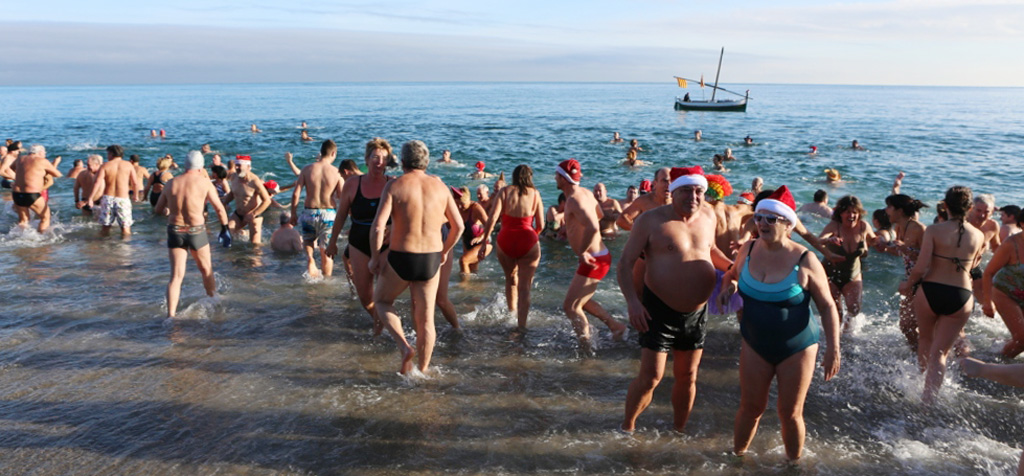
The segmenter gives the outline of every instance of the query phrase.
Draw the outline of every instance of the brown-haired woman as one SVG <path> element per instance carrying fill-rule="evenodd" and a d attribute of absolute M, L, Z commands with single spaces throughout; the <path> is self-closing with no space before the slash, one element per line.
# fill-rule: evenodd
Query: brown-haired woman
<path fill-rule="evenodd" d="M 497 256 L 505 275 L 505 291 L 506 301 L 509 310 L 517 313 L 519 330 L 525 330 L 530 306 L 530 292 L 533 280 L 541 255 L 537 231 L 544 229 L 544 209 L 540 194 L 534 186 L 532 169 L 525 164 L 517 166 L 514 170 L 511 185 L 501 189 L 494 199 L 493 211 L 487 223 L 484 237 L 490 237 L 499 215 L 501 220 L 501 227 L 497 239 Z M 479 257 L 483 259 L 483 249 Z"/>
<path fill-rule="evenodd" d="M 867 255 L 869 242 L 873 245 L 877 242 L 877 238 L 871 226 L 866 219 L 866 212 L 857 196 L 849 195 L 841 198 L 834 208 L 830 223 L 825 227 L 819 236 L 830 250 L 842 258 L 836 261 L 824 260 L 823 264 L 829 283 L 830 290 L 837 307 L 840 318 L 844 324 L 844 330 L 848 330 L 849 319 L 843 319 L 847 314 L 850 318 L 860 312 L 863 292 L 863 283 L 861 269 L 861 259 Z M 844 315 L 842 303 L 844 300 L 847 313 Z"/>
<path fill-rule="evenodd" d="M 465 225 L 464 231 L 462 235 L 463 253 L 459 260 L 460 271 L 464 277 L 470 273 L 475 273 L 481 260 L 491 252 L 492 247 L 484 233 L 484 225 L 488 220 L 488 214 L 486 210 L 480 203 L 472 201 L 470 191 L 468 187 L 463 186 L 456 202 Z"/>

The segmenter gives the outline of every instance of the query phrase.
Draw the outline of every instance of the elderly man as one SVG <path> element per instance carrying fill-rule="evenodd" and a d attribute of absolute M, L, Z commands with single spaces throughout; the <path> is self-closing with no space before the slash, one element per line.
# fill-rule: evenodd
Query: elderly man
<path fill-rule="evenodd" d="M 227 240 L 226 245 L 230 244 L 230 235 L 226 229 L 228 218 L 215 188 L 204 171 L 204 157 L 199 151 L 190 151 L 186 160 L 186 172 L 168 182 L 157 203 L 154 212 L 158 215 L 168 214 L 167 241 L 171 270 L 166 296 L 169 319 L 175 317 L 188 254 L 191 254 L 202 276 L 203 283 L 207 296 L 213 297 L 215 292 L 215 279 L 212 268 L 210 248 L 205 223 L 204 211 L 207 202 L 213 207 L 222 226 L 221 237 Z"/>
<path fill-rule="evenodd" d="M 439 178 L 427 174 L 426 169 L 429 162 L 429 150 L 422 141 L 415 140 L 402 144 L 401 161 L 404 175 L 385 184 L 377 214 L 372 224 L 370 270 L 379 277 L 375 286 L 373 300 L 376 313 L 398 345 L 401 356 L 400 372 L 405 375 L 413 369 L 413 357 L 418 354 L 418 370 L 426 373 L 430 362 L 436 337 L 434 318 L 436 296 L 439 283 L 438 270 L 462 235 L 464 225 L 456 204 L 448 188 Z M 393 302 L 407 287 L 410 289 L 413 319 L 416 333 L 416 350 L 407 342 Z M 390 249 L 386 263 L 381 262 L 380 256 L 387 224 L 391 219 Z M 442 239 L 442 225 L 449 224 L 450 230 L 446 239 Z"/>
<path fill-rule="evenodd" d="M 716 212 L 703 200 L 708 184 L 700 166 L 672 169 L 669 189 L 672 196 L 671 204 L 649 210 L 637 219 L 624 249 L 617 271 L 619 285 L 627 303 L 630 322 L 640 332 L 641 364 L 639 375 L 630 385 L 627 395 L 622 431 L 633 432 L 638 416 L 650 403 L 655 389 L 663 376 L 668 354 L 673 353 L 675 382 L 672 394 L 675 431 L 683 431 L 694 402 L 697 372 L 701 357 L 706 331 L 707 302 L 716 283 L 716 268 L 726 270 L 732 264 L 715 246 L 717 221 Z M 642 253 L 647 255 L 647 263 L 642 284 L 642 297 L 637 294 L 631 269 Z"/>
<path fill-rule="evenodd" d="M 116 221 L 121 229 L 122 237 L 131 236 L 131 227 L 133 223 L 131 198 L 129 198 L 138 187 L 140 181 L 137 175 L 135 167 L 129 162 L 123 160 L 124 149 L 118 145 L 111 145 L 106 148 L 108 161 L 100 167 L 97 173 L 93 190 L 88 199 L 88 207 L 93 208 L 96 200 L 100 199 L 98 217 L 101 227 L 100 236 L 108 236 L 112 226 Z"/>
<path fill-rule="evenodd" d="M 62 176 L 61 172 L 46 158 L 45 148 L 41 145 L 32 145 L 30 149 L 30 153 L 17 159 L 14 163 L 15 177 L 12 189 L 12 199 L 14 203 L 14 208 L 18 216 L 18 226 L 27 228 L 30 218 L 30 212 L 34 212 L 40 220 L 37 230 L 41 234 L 49 227 L 51 215 L 47 198 L 43 196 L 46 187 L 44 183 L 47 176 L 57 178 Z"/>
<path fill-rule="evenodd" d="M 73 192 L 76 208 L 81 209 L 83 216 L 92 216 L 92 209 L 87 204 L 87 200 L 92 194 L 94 187 L 96 175 L 103 162 L 103 158 L 99 155 L 93 154 L 87 158 L 86 165 L 86 169 L 81 172 L 76 179 L 73 188 Z"/>
<path fill-rule="evenodd" d="M 235 162 L 235 172 L 228 181 L 230 192 L 224 197 L 224 204 L 235 201 L 235 210 L 229 220 L 229 225 L 236 234 L 248 225 L 251 244 L 262 244 L 262 228 L 263 220 L 262 213 L 272 204 L 271 197 L 264 184 L 263 180 L 251 171 L 252 167 L 251 157 L 247 155 L 237 155 Z"/>

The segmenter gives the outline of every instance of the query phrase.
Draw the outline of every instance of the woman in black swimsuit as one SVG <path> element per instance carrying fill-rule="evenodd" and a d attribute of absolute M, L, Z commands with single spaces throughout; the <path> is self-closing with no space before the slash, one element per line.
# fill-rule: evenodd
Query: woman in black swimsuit
<path fill-rule="evenodd" d="M 146 186 L 142 196 L 148 196 L 151 204 L 154 208 L 162 192 L 165 185 L 174 176 L 167 171 L 173 162 L 172 157 L 166 156 L 157 160 L 157 170 L 149 176 Z"/>
<path fill-rule="evenodd" d="M 984 243 L 984 234 L 964 219 L 973 202 L 971 188 L 956 185 L 946 192 L 945 200 L 949 215 L 949 221 L 930 226 L 925 230 L 919 259 L 905 282 L 900 284 L 900 292 L 907 292 L 914 284 L 920 284 L 922 290 L 914 297 L 914 306 L 920 331 L 918 359 L 925 376 L 925 382 L 922 400 L 929 404 L 933 402 L 942 383 L 948 354 L 964 327 L 973 308 L 973 296 L 968 271 L 980 261 Z"/>
<path fill-rule="evenodd" d="M 352 267 L 352 279 L 360 302 L 373 320 L 373 335 L 379 335 L 383 328 L 374 311 L 373 300 L 374 277 L 367 266 L 371 256 L 370 241 L 370 228 L 376 215 L 382 190 L 390 178 L 384 174 L 393 149 L 383 138 L 374 138 L 366 144 L 364 159 L 367 166 L 367 174 L 349 177 L 343 185 L 335 219 L 326 253 L 333 258 L 338 254 L 337 240 L 347 216 L 351 213 L 352 223 L 349 231 L 348 246 L 345 251 L 349 256 Z"/>
<path fill-rule="evenodd" d="M 922 202 L 907 195 L 896 194 L 888 196 L 885 200 L 887 206 L 885 210 L 895 235 L 892 241 L 878 249 L 883 252 L 903 257 L 907 277 L 911 272 L 918 259 L 926 226 L 917 219 L 918 211 L 922 208 L 927 206 Z M 918 352 L 918 324 L 913 304 L 914 295 L 917 289 L 915 285 L 909 288 L 906 293 L 901 293 L 899 308 L 900 319 L 899 326 L 913 352 Z"/>
<path fill-rule="evenodd" d="M 831 293 L 839 311 L 840 318 L 844 325 L 844 331 L 847 331 L 851 317 L 860 313 L 863 290 L 861 267 L 862 258 L 866 256 L 869 244 L 873 245 L 878 241 L 874 231 L 865 218 L 866 212 L 857 196 L 849 195 L 841 198 L 834 208 L 830 223 L 824 228 L 819 237 L 832 252 L 842 257 L 842 261 L 823 260 L 824 269 L 828 278 Z M 844 300 L 847 313 L 843 312 L 842 302 Z"/>

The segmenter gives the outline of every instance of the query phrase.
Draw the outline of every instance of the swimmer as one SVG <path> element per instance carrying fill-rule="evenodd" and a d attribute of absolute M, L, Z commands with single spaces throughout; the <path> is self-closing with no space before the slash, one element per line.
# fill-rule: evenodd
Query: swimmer
<path fill-rule="evenodd" d="M 545 217 L 545 228 L 541 235 L 546 238 L 564 240 L 566 239 L 564 226 L 564 214 L 566 198 L 564 193 L 560 193 L 557 200 L 557 204 L 548 208 Z"/>
<path fill-rule="evenodd" d="M 886 209 L 876 209 L 872 214 L 872 225 L 875 230 L 878 237 L 878 241 L 876 244 L 876 249 L 883 249 L 888 246 L 895 239 L 895 235 L 892 229 L 892 225 L 885 210 Z"/>
<path fill-rule="evenodd" d="M 310 136 L 306 130 L 302 130 L 300 134 L 300 140 L 308 142 L 316 140 L 311 136 Z"/>
<path fill-rule="evenodd" d="M 207 296 L 213 297 L 216 290 L 215 278 L 212 267 L 210 249 L 205 222 L 204 210 L 207 203 L 213 207 L 222 226 L 221 234 L 230 241 L 230 236 L 226 229 L 228 218 L 224 208 L 221 204 L 216 191 L 204 172 L 204 157 L 199 151 L 191 151 L 187 156 L 185 173 L 170 180 L 161 194 L 154 211 L 158 215 L 167 215 L 167 244 L 171 269 L 166 293 L 168 314 L 169 319 L 175 317 L 179 301 L 181 287 L 185 274 L 187 257 L 191 254 L 201 274 L 203 283 Z"/>
<path fill-rule="evenodd" d="M 836 169 L 829 168 L 824 170 L 826 177 L 826 183 L 831 184 L 838 184 L 843 182 L 841 175 Z"/>
<path fill-rule="evenodd" d="M 470 174 L 468 178 L 475 180 L 480 180 L 490 178 L 494 176 L 493 174 L 484 171 L 485 167 L 485 163 L 482 161 L 478 161 L 475 165 L 476 171 Z"/>
<path fill-rule="evenodd" d="M 262 243 L 262 236 L 263 212 L 272 205 L 272 200 L 261 178 L 252 172 L 252 161 L 249 155 L 238 155 L 235 159 L 235 173 L 228 180 L 229 192 L 224 199 L 225 204 L 235 201 L 235 211 L 230 215 L 229 226 L 234 233 L 239 234 L 247 225 L 250 235 L 250 242 L 257 245 Z"/>
<path fill-rule="evenodd" d="M 495 198 L 494 212 L 489 218 L 483 234 L 486 240 L 491 236 L 499 217 L 502 223 L 497 239 L 497 256 L 505 276 L 505 294 L 508 310 L 517 314 L 518 330 L 525 332 L 530 305 L 530 294 L 535 273 L 541 258 L 541 249 L 539 244 L 537 231 L 544 228 L 543 204 L 540 194 L 533 185 L 532 170 L 528 165 L 523 164 L 514 168 L 512 185 L 503 189 Z M 485 257 L 484 250 L 480 250 L 479 255 L 481 260 Z"/>
<path fill-rule="evenodd" d="M 813 202 L 802 205 L 798 211 L 799 215 L 804 213 L 824 218 L 831 218 L 833 214 L 832 208 L 828 206 L 828 193 L 824 190 L 818 189 L 813 196 Z"/>
<path fill-rule="evenodd" d="M 969 187 L 955 186 L 947 190 L 944 201 L 949 211 L 950 221 L 930 226 L 925 230 L 919 259 L 906 280 L 899 285 L 899 292 L 909 294 L 913 286 L 920 285 L 920 290 L 913 299 L 920 332 L 918 362 L 925 376 L 925 381 L 922 401 L 926 404 L 934 403 L 943 380 L 948 353 L 956 342 L 968 320 L 974 305 L 969 270 L 979 264 L 989 238 L 966 218 L 972 206 L 972 191 Z"/>
<path fill-rule="evenodd" d="M 600 182 L 594 186 L 593 193 L 601 210 L 601 215 L 599 223 L 599 228 L 602 236 L 612 236 L 616 234 L 618 229 L 615 223 L 622 211 L 622 207 L 616 199 L 608 197 L 606 186 Z"/>
<path fill-rule="evenodd" d="M 700 142 L 702 139 L 702 132 L 701 130 L 698 130 L 694 131 L 694 141 L 696 142 Z"/>
<path fill-rule="evenodd" d="M 634 151 L 638 153 L 643 151 L 643 148 L 639 146 L 638 141 L 637 139 L 631 139 L 630 142 L 630 151 Z"/>
<path fill-rule="evenodd" d="M 301 223 L 301 232 L 307 260 L 307 273 L 310 278 L 316 278 L 333 275 L 333 261 L 325 250 L 330 239 L 336 215 L 335 203 L 340 194 L 342 184 L 340 173 L 331 165 L 337 156 L 337 147 L 333 140 L 328 139 L 321 144 L 320 155 L 317 161 L 303 168 L 294 187 L 290 207 L 292 227 Z M 306 190 L 301 216 L 299 216 L 297 208 L 303 188 Z M 314 249 L 319 249 L 321 269 L 317 269 L 314 253 Z"/>
<path fill-rule="evenodd" d="M 630 385 L 627 393 L 622 431 L 633 433 L 637 418 L 650 403 L 655 389 L 663 378 L 667 358 L 671 352 L 675 380 L 672 392 L 673 430 L 683 432 L 694 403 L 697 373 L 706 337 L 707 304 L 715 284 L 715 269 L 726 270 L 732 263 L 719 252 L 715 254 L 716 213 L 703 201 L 708 184 L 701 167 L 671 168 L 671 205 L 656 208 L 641 215 L 635 222 L 617 267 L 618 284 L 627 304 L 630 323 L 640 334 L 641 357 L 639 374 Z M 642 253 L 646 256 L 647 265 L 640 284 L 635 282 L 631 271 Z M 636 292 L 637 284 L 643 287 L 642 295 Z"/>
<path fill-rule="evenodd" d="M 463 246 L 463 253 L 459 261 L 461 275 L 465 278 L 471 273 L 476 273 L 480 262 L 491 252 L 493 248 L 490 242 L 486 241 L 485 226 L 489 218 L 488 210 L 481 203 L 472 201 L 471 195 L 467 186 L 460 189 L 452 189 L 453 196 L 465 227 L 461 238 Z"/>
<path fill-rule="evenodd" d="M 749 135 L 748 135 L 743 139 L 744 141 L 744 145 L 746 146 L 750 146 L 754 145 L 754 141 L 753 138 Z"/>
<path fill-rule="evenodd" d="M 782 186 L 770 196 L 759 201 L 754 216 L 759 238 L 744 245 L 735 264 L 724 277 L 722 301 L 738 290 L 744 302 L 744 312 L 740 327 L 742 337 L 739 368 L 740 402 L 734 425 L 734 454 L 742 456 L 748 450 L 769 400 L 772 380 L 777 380 L 777 403 L 783 443 L 787 458 L 794 462 L 802 456 L 805 432 L 803 416 L 804 402 L 815 371 L 820 332 L 824 328 L 827 346 L 823 364 L 825 381 L 832 379 L 839 370 L 841 362 L 838 317 L 835 305 L 831 298 L 824 269 L 806 248 L 790 240 L 789 236 L 798 222 L 793 199 L 787 187 Z M 810 312 L 809 303 L 813 300 L 821 317 L 820 325 Z"/>
<path fill-rule="evenodd" d="M 297 253 L 303 250 L 302 238 L 300 234 L 290 222 L 291 216 L 288 212 L 280 213 L 280 226 L 278 230 L 275 230 L 271 237 L 270 242 L 271 247 L 274 251 L 288 253 Z"/>
<path fill-rule="evenodd" d="M 631 185 L 627 187 L 626 195 L 624 199 L 619 201 L 620 205 L 620 208 L 625 209 L 630 205 L 639 197 L 639 193 L 638 189 L 635 185 Z"/>
<path fill-rule="evenodd" d="M 734 156 L 731 148 L 727 148 L 724 150 L 723 159 L 725 161 L 732 161 L 737 160 L 735 156 Z"/>
<path fill-rule="evenodd" d="M 713 155 L 713 168 L 717 171 L 724 173 L 730 172 L 728 171 L 730 170 L 726 168 L 723 163 L 724 159 L 722 155 L 718 154 Z"/>
<path fill-rule="evenodd" d="M 851 148 L 852 150 L 861 151 L 866 150 L 864 147 L 860 146 L 857 140 L 852 140 Z"/>
<path fill-rule="evenodd" d="M 616 321 L 593 297 L 598 285 L 608 272 L 611 264 L 611 254 L 602 242 L 599 231 L 598 204 L 592 193 L 579 185 L 582 177 L 580 164 L 574 159 L 569 159 L 560 163 L 556 169 L 556 185 L 567 197 L 565 212 L 565 226 L 569 244 L 578 257 L 579 265 L 570 284 L 563 304 L 563 308 L 585 352 L 593 352 L 590 327 L 585 313 L 589 313 L 605 323 L 611 331 L 614 341 L 622 340 L 628 326 Z"/>
<path fill-rule="evenodd" d="M 884 252 L 902 257 L 904 262 L 905 277 L 909 277 L 911 271 L 916 265 L 922 245 L 926 226 L 917 219 L 920 209 L 928 205 L 907 195 L 896 194 L 885 197 L 886 211 L 894 232 L 894 239 L 879 250 Z M 918 322 L 913 303 L 915 295 L 918 291 L 918 286 L 913 286 L 905 292 L 901 292 L 899 307 L 899 326 L 913 352 L 917 354 L 919 339 Z"/>
<path fill-rule="evenodd" d="M 95 154 L 91 154 L 87 159 L 87 167 L 76 179 L 73 188 L 73 194 L 76 208 L 81 209 L 83 216 L 92 217 L 92 209 L 87 204 L 88 197 L 91 196 L 95 182 L 96 174 L 103 162 L 102 156 Z"/>
<path fill-rule="evenodd" d="M 134 201 L 139 202 L 143 201 L 146 198 L 143 192 L 145 188 L 145 182 L 144 178 L 149 176 L 149 172 L 147 168 L 143 167 L 140 163 L 140 158 L 138 154 L 133 154 L 129 157 L 129 161 L 135 169 L 139 180 L 134 193 Z"/>
<path fill-rule="evenodd" d="M 301 130 L 302 129 L 306 129 L 307 127 L 307 123 L 306 121 L 302 121 L 300 125 Z"/>
<path fill-rule="evenodd" d="M 760 177 L 756 177 L 752 180 L 751 187 L 751 191 L 755 196 L 760 194 L 762 192 L 762 188 L 764 183 L 763 179 Z"/>
<path fill-rule="evenodd" d="M 637 150 L 630 149 L 627 153 L 627 155 L 622 164 L 632 168 L 649 165 L 648 162 L 643 161 L 637 159 Z"/>
<path fill-rule="evenodd" d="M 250 131 L 253 133 L 259 133 L 263 131 L 259 129 L 256 124 L 251 124 Z"/>
<path fill-rule="evenodd" d="M 439 163 L 449 164 L 454 163 L 455 163 L 452 159 L 450 150 L 446 149 L 442 151 L 442 155 L 440 161 L 439 159 Z"/>
<path fill-rule="evenodd" d="M 812 145 L 810 147 L 809 145 L 810 151 L 807 155 L 814 156 L 816 156 L 818 152 L 818 148 L 816 146 Z"/>
<path fill-rule="evenodd" d="M 620 137 L 620 133 L 618 132 L 613 132 L 613 137 L 610 143 L 620 143 L 624 142 L 624 139 Z"/>
<path fill-rule="evenodd" d="M 66 175 L 66 177 L 73 180 L 77 178 L 80 173 L 86 170 L 86 166 L 81 158 L 74 160 L 72 169 L 70 169 Z M 0 157 L 2 157 L 1 153 Z"/>
<path fill-rule="evenodd" d="M 212 153 L 211 147 L 209 143 L 207 143 L 201 145 L 200 152 L 205 155 L 208 154 Z"/>
<path fill-rule="evenodd" d="M 1023 230 L 1017 222 L 1017 218 L 1020 213 L 1021 208 L 1015 205 L 1007 205 L 999 209 L 1000 213 L 1000 225 L 999 234 L 1000 244 L 1004 243 L 1009 236 L 1019 233 Z"/>
<path fill-rule="evenodd" d="M 100 236 L 104 237 L 109 235 L 112 226 L 116 221 L 121 229 L 122 237 L 127 237 L 131 235 L 131 227 L 134 222 L 132 215 L 132 202 L 130 197 L 133 191 L 139 189 L 140 180 L 135 167 L 129 162 L 123 160 L 123 148 L 118 145 L 110 145 L 106 149 L 108 159 L 97 172 L 92 194 L 89 196 L 87 205 L 91 208 L 95 208 L 96 200 L 99 200 L 98 219 L 101 226 Z"/>
<path fill-rule="evenodd" d="M 47 177 L 58 178 L 62 175 L 55 165 L 46 159 L 46 148 L 37 144 L 30 147 L 29 154 L 19 157 L 14 164 L 14 178 L 11 195 L 15 211 L 18 217 L 18 226 L 24 228 L 28 226 L 30 219 L 30 212 L 35 214 L 40 221 L 37 230 L 41 234 L 49 228 L 51 216 L 48 200 L 45 196 L 45 185 Z"/>
<path fill-rule="evenodd" d="M 863 295 L 862 260 L 867 256 L 869 247 L 879 244 L 873 229 L 866 219 L 866 213 L 858 197 L 851 195 L 843 197 L 838 201 L 830 221 L 819 235 L 831 251 L 843 257 L 843 260 L 822 260 L 828 281 L 830 290 L 838 311 L 839 317 L 845 331 L 849 330 L 850 318 L 860 313 Z M 846 314 L 842 311 L 841 302 L 845 303 Z"/>
<path fill-rule="evenodd" d="M 147 183 L 141 195 L 143 198 L 148 196 L 151 204 L 154 208 L 166 184 L 174 176 L 167 171 L 174 160 L 166 156 L 157 160 L 157 170 L 152 174 L 148 176 Z"/>
<path fill-rule="evenodd" d="M 374 306 L 398 346 L 401 357 L 400 373 L 407 374 L 413 369 L 413 356 L 418 356 L 417 366 L 420 372 L 427 372 L 432 355 L 436 337 L 434 322 L 435 303 L 438 285 L 438 270 L 463 233 L 464 225 L 448 186 L 438 178 L 427 174 L 426 169 L 429 163 L 429 150 L 422 141 L 415 140 L 403 144 L 401 155 L 403 175 L 385 185 L 379 208 L 372 227 L 370 271 L 379 277 L 374 290 Z M 406 339 L 393 303 L 406 288 L 410 289 L 413 319 L 416 336 L 416 350 L 412 348 Z M 386 261 L 381 258 L 380 253 L 388 220 L 392 220 L 390 247 Z M 450 228 L 447 239 L 442 241 L 442 225 L 447 222 Z"/>

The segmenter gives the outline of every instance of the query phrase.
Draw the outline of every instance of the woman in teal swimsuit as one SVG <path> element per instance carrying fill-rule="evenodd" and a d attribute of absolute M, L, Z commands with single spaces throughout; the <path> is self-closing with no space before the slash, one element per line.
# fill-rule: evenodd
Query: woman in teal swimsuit
<path fill-rule="evenodd" d="M 759 238 L 744 245 L 734 266 L 723 278 L 723 291 L 719 299 L 728 299 L 738 289 L 743 298 L 744 310 L 740 323 L 743 339 L 740 358 L 740 377 L 741 399 L 735 422 L 734 453 L 742 456 L 748 449 L 767 404 L 772 380 L 777 379 L 779 413 L 783 440 L 787 456 L 793 461 L 800 458 L 804 441 L 803 406 L 814 372 L 820 334 L 819 326 L 808 307 L 812 298 L 821 314 L 827 343 L 824 364 L 826 382 L 838 372 L 840 365 L 839 340 L 839 318 L 822 265 L 806 248 L 790 240 L 789 236 L 797 220 L 791 195 L 786 187 L 781 187 L 770 198 L 760 201 L 754 215 Z"/>
<path fill-rule="evenodd" d="M 874 245 L 878 240 L 871 226 L 865 218 L 866 213 L 859 199 L 851 194 L 841 198 L 837 203 L 829 224 L 824 228 L 819 237 L 832 252 L 842 257 L 841 261 L 822 260 L 829 283 L 831 292 L 844 325 L 844 330 L 848 330 L 850 320 L 843 317 L 851 317 L 860 313 L 863 290 L 861 267 L 862 258 L 867 255 L 868 245 Z M 840 301 L 845 301 L 847 313 L 844 315 Z"/>
<path fill-rule="evenodd" d="M 1004 358 L 1012 359 L 1024 351 L 1024 263 L 1022 259 L 1024 248 L 1024 234 L 1020 233 L 1010 236 L 996 249 L 984 272 L 982 280 L 983 290 L 982 304 L 985 315 L 992 318 L 997 310 L 1011 334 L 1011 338 L 1003 347 L 1001 353 Z M 1024 211 L 1016 215 L 1018 227 L 1024 217 Z"/>

